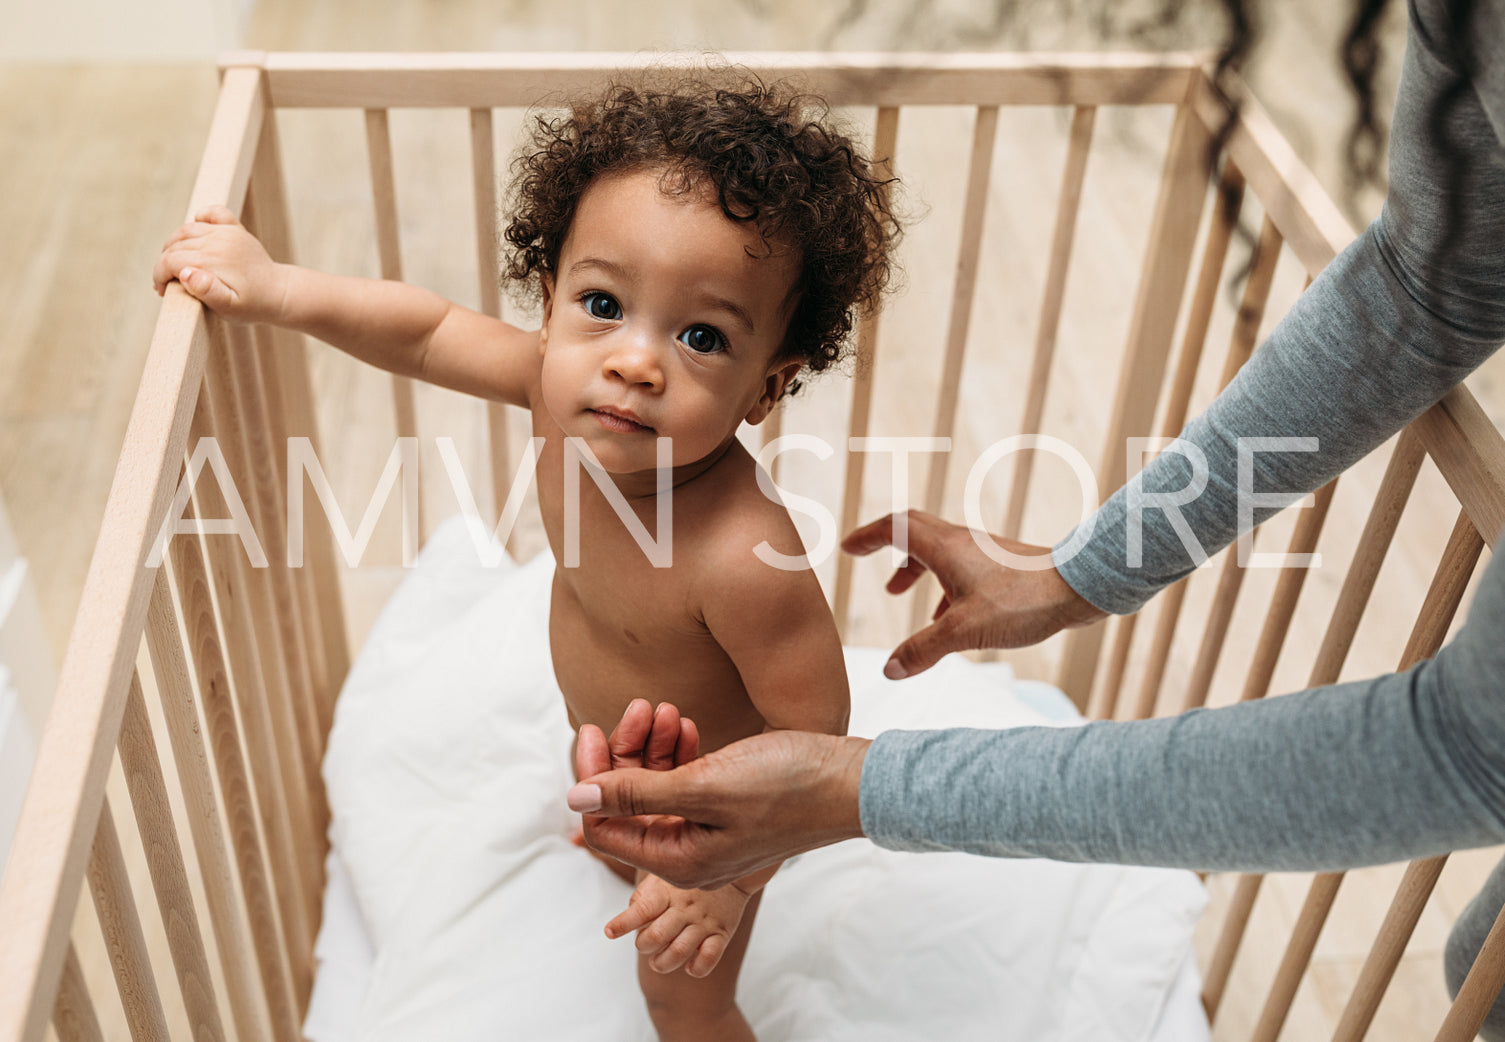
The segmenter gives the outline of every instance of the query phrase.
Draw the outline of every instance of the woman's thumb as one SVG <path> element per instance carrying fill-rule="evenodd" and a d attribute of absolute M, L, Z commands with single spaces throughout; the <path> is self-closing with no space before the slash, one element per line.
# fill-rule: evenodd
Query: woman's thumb
<path fill-rule="evenodd" d="M 654 771 L 642 768 L 626 768 L 605 773 L 578 783 L 569 790 L 566 801 L 573 812 L 606 817 L 631 816 L 647 814 L 684 813 L 683 799 L 675 800 L 677 784 L 673 776 L 677 772 Z"/>

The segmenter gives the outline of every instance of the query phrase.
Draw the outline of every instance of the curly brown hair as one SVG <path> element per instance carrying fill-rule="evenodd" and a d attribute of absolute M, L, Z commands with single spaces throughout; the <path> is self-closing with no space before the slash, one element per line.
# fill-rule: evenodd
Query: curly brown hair
<path fill-rule="evenodd" d="M 587 187 L 603 174 L 662 167 L 664 191 L 713 190 L 724 215 L 738 222 L 754 222 L 771 253 L 777 247 L 799 250 L 798 299 L 780 355 L 803 360 L 810 371 L 819 372 L 843 358 L 856 311 L 874 307 L 894 275 L 892 252 L 901 232 L 888 195 L 892 179 L 879 177 L 853 140 L 832 126 L 828 105 L 785 84 L 766 84 L 750 74 L 690 75 L 670 80 L 662 73 L 640 84 L 614 84 L 597 97 L 573 101 L 564 116 L 537 115 L 531 139 L 512 164 L 505 276 L 536 286 L 541 275 L 554 273 L 576 209 Z"/>

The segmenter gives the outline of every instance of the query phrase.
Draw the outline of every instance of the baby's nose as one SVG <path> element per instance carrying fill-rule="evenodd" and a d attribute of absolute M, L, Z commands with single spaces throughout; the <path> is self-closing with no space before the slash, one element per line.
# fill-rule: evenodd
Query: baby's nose
<path fill-rule="evenodd" d="M 605 370 L 608 377 L 614 377 L 630 384 L 657 387 L 662 386 L 663 378 L 661 361 L 657 347 L 641 337 L 625 338 L 616 345 L 606 358 Z"/>

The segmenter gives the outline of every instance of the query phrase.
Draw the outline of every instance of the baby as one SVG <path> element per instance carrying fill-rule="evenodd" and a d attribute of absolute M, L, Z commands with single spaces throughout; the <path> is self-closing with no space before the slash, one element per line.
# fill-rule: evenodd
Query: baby
<path fill-rule="evenodd" d="M 203 212 L 169 239 L 152 275 L 159 294 L 173 278 L 224 318 L 276 324 L 308 333 L 380 368 L 530 410 L 533 434 L 543 439 L 536 479 L 542 518 L 556 561 L 549 623 L 554 666 L 573 727 L 591 723 L 610 729 L 635 699 L 680 706 L 705 752 L 771 728 L 844 733 L 850 705 L 837 630 L 813 572 L 772 567 L 754 552 L 761 543 L 789 557 L 804 552 L 786 508 L 760 492 L 755 462 L 736 436 L 740 423 L 760 424 L 806 369 L 819 372 L 840 358 L 857 307 L 871 307 L 886 284 L 897 227 L 879 181 L 853 142 L 828 127 L 806 98 L 750 80 L 691 79 L 672 84 L 615 87 L 558 118 L 537 118 L 531 144 L 514 164 L 507 275 L 537 288 L 543 328 L 527 332 L 411 285 L 331 275 L 278 263 L 222 208 Z M 735 1000 L 736 979 L 768 869 L 715 891 L 681 890 L 639 873 L 630 907 L 606 927 L 610 937 L 636 930 L 640 980 L 652 1020 L 662 1040 L 753 1039 Z M 660 440 L 671 447 L 672 567 L 656 567 L 595 481 L 578 481 L 578 564 L 565 552 L 571 451 L 599 464 L 648 533 L 657 539 Z"/>

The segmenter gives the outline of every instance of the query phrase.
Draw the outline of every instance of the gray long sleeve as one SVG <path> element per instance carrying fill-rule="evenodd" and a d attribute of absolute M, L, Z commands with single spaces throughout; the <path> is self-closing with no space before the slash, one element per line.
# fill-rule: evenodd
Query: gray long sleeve
<path fill-rule="evenodd" d="M 1240 869 L 1324 869 L 1375 863 L 1505 840 L 1505 647 L 1505 566 L 1495 560 L 1481 582 L 1466 628 L 1434 659 L 1409 672 L 1166 720 L 1091 724 L 1076 730 L 888 732 L 868 752 L 861 784 L 861 823 L 874 842 L 900 850 L 956 849 L 996 855 Z M 1505 4 L 1480 3 L 1472 39 L 1480 44 L 1472 83 L 1438 121 L 1438 102 L 1450 80 L 1441 2 L 1412 0 L 1409 40 L 1393 128 L 1389 194 L 1381 217 L 1318 278 L 1222 396 L 1182 433 L 1208 460 L 1208 487 L 1182 514 L 1209 556 L 1237 535 L 1237 441 L 1244 437 L 1316 437 L 1317 452 L 1256 455 L 1253 491 L 1303 493 L 1321 486 L 1431 405 L 1505 341 L 1505 147 L 1492 117 L 1505 111 L 1500 69 L 1505 60 Z M 1127 564 L 1128 490 L 1122 489 L 1097 513 L 1090 541 L 1059 570 L 1078 592 L 1105 610 L 1128 613 L 1193 568 L 1193 559 L 1164 512 L 1144 512 L 1142 566 Z M 1166 452 L 1139 477 L 1141 492 L 1175 492 L 1193 477 L 1186 457 Z M 1461 196 L 1460 219 L 1449 223 L 1444 187 Z"/>
<path fill-rule="evenodd" d="M 1444 129 L 1458 165 L 1433 136 L 1437 105 L 1452 77 L 1443 60 L 1428 47 L 1427 11 L 1414 11 L 1393 128 L 1389 194 L 1380 217 L 1319 275 L 1221 396 L 1181 433 L 1207 457 L 1207 488 L 1180 512 L 1209 557 L 1237 535 L 1237 441 L 1253 437 L 1317 438 L 1317 452 L 1259 453 L 1254 458 L 1254 493 L 1310 493 L 1356 462 L 1442 397 L 1505 342 L 1505 151 L 1477 92 L 1469 90 L 1459 98 Z M 1194 562 L 1163 510 L 1143 512 L 1143 565 L 1131 568 L 1127 556 L 1131 491 L 1154 496 L 1187 488 L 1193 479 L 1187 456 L 1167 451 L 1109 499 L 1094 517 L 1091 540 L 1073 557 L 1057 552 L 1058 571 L 1075 590 L 1103 610 L 1121 614 L 1136 611 L 1160 589 L 1191 572 Z M 1442 186 L 1452 183 L 1464 202 L 1451 229 Z M 1494 39 L 1505 45 L 1505 13 L 1497 12 Z M 1255 510 L 1256 522 L 1275 511 Z"/>
<path fill-rule="evenodd" d="M 885 732 L 869 750 L 860 784 L 863 831 L 882 846 L 905 850 L 960 850 L 989 855 L 1238 870 L 1333 870 L 1505 842 L 1505 641 L 1505 554 L 1489 564 L 1464 629 L 1436 657 L 1400 674 L 1158 720 L 1002 731 Z"/>

